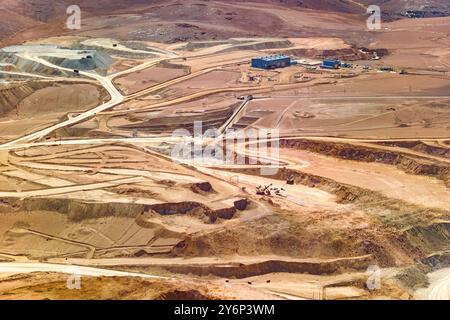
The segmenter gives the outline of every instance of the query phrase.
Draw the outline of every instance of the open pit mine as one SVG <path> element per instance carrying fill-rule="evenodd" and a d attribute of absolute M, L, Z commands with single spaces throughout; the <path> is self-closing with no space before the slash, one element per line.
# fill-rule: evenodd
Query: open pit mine
<path fill-rule="evenodd" d="M 293 300 L 450 299 L 450 16 L 448 1 L 434 1 L 430 8 L 411 1 L 283 1 L 117 1 L 78 1 L 82 13 L 80 29 L 66 27 L 68 1 L 7 1 L 1 1 L 6 10 L 0 14 L 0 299 L 182 299 Z M 366 24 L 369 2 L 382 6 L 381 28 L 371 31 Z"/>

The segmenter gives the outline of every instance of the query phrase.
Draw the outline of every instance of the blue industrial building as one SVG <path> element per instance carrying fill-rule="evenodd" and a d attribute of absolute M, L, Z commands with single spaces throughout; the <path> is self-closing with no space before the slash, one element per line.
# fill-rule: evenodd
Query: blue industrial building
<path fill-rule="evenodd" d="M 326 69 L 339 69 L 341 65 L 341 61 L 337 60 L 324 60 L 321 66 L 321 68 Z"/>
<path fill-rule="evenodd" d="M 275 55 L 271 56 L 267 56 L 263 57 L 253 58 L 251 62 L 251 66 L 254 68 L 265 69 L 270 69 L 281 68 L 291 66 L 292 62 L 290 57 L 285 55 Z"/>

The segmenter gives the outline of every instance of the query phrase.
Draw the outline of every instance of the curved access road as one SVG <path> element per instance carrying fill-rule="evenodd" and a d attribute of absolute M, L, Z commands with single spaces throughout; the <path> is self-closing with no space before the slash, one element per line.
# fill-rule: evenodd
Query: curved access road
<path fill-rule="evenodd" d="M 0 147 L 6 147 L 15 145 L 19 143 L 28 142 L 40 139 L 45 136 L 58 129 L 66 127 L 77 123 L 87 119 L 96 114 L 114 107 L 124 101 L 124 96 L 118 91 L 109 78 L 97 74 L 81 71 L 80 74 L 99 81 L 108 92 L 111 98 L 111 100 L 95 108 L 89 110 L 67 120 L 37 131 L 33 133 L 28 134 L 4 144 Z M 69 72 L 73 72 L 73 70 L 55 65 L 37 56 L 26 55 L 23 57 L 49 67 Z"/>

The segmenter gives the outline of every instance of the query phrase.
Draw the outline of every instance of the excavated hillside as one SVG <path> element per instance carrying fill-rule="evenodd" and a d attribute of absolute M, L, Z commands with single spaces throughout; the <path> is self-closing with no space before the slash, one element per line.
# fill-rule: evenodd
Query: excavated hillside
<path fill-rule="evenodd" d="M 31 115 L 37 112 L 44 114 L 58 112 L 76 111 L 80 109 L 90 108 L 95 106 L 108 99 L 109 95 L 104 88 L 91 84 L 77 83 L 37 81 L 26 81 L 6 84 L 0 88 L 0 116 L 3 116 L 15 110 L 16 114 L 25 115 Z"/>
<path fill-rule="evenodd" d="M 0 51 L 0 68 L 4 70 L 16 72 L 22 72 L 26 73 L 43 75 L 48 76 L 63 76 L 68 77 L 73 76 L 73 74 L 43 65 L 34 61 L 26 59 L 20 57 L 14 53 L 4 52 Z M 1 64 L 5 64 L 3 68 L 1 66 Z"/>
<path fill-rule="evenodd" d="M 342 143 L 320 142 L 304 139 L 280 139 L 280 147 L 292 148 L 311 151 L 316 153 L 329 155 L 341 159 L 369 162 L 376 162 L 393 165 L 407 173 L 421 175 L 431 176 L 443 180 L 450 187 L 450 167 L 448 163 L 437 160 L 433 161 L 423 156 L 416 155 L 392 151 L 374 147 L 368 147 Z M 406 146 L 419 146 L 419 151 L 429 151 L 426 153 L 433 153 L 440 148 L 424 147 L 420 147 L 420 143 L 413 144 L 409 142 Z M 398 143 L 394 146 L 405 146 L 406 143 Z M 439 153 L 445 153 L 441 150 Z"/>
<path fill-rule="evenodd" d="M 79 59 L 67 59 L 61 58 L 45 57 L 45 59 L 54 64 L 60 66 L 64 68 L 72 69 L 85 70 L 94 70 L 98 69 L 105 70 L 109 68 L 114 61 L 109 55 L 101 51 L 86 51 L 86 56 Z"/>
<path fill-rule="evenodd" d="M 52 85 L 44 82 L 34 81 L 28 81 L 24 82 L 2 85 L 0 88 L 0 116 L 3 116 L 14 110 L 19 103 L 24 99 L 29 96 L 36 91 L 48 87 Z"/>
<path fill-rule="evenodd" d="M 421 141 L 409 141 L 405 142 L 400 141 L 396 142 L 381 142 L 380 145 L 391 146 L 411 149 L 417 151 L 425 153 L 430 155 L 442 157 L 446 158 L 450 158 L 450 149 L 445 147 L 435 146 L 427 144 Z"/>

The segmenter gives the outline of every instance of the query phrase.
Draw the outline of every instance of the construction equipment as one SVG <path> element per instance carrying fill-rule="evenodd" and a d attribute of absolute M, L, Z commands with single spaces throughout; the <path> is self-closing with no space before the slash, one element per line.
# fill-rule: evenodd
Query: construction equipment
<path fill-rule="evenodd" d="M 294 177 L 293 175 L 292 175 L 288 177 L 286 183 L 289 185 L 293 185 L 295 184 Z"/>
<path fill-rule="evenodd" d="M 271 184 L 267 186 L 263 186 L 259 185 L 256 189 L 256 193 L 257 195 L 261 195 L 270 196 L 271 194 L 270 190 L 269 188 L 274 184 Z"/>

